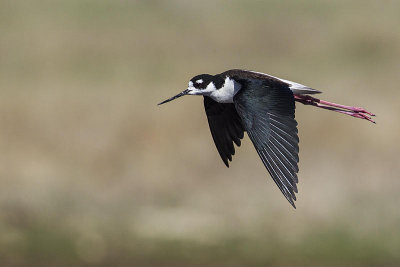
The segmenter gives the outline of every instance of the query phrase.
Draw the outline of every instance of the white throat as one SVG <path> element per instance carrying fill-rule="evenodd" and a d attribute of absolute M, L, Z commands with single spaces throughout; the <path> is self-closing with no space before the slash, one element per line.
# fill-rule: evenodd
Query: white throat
<path fill-rule="evenodd" d="M 233 98 L 236 94 L 241 88 L 241 85 L 234 80 L 229 78 L 230 77 L 226 77 L 225 81 L 222 87 L 219 89 L 212 91 L 209 95 L 213 100 L 219 103 L 233 103 Z"/>

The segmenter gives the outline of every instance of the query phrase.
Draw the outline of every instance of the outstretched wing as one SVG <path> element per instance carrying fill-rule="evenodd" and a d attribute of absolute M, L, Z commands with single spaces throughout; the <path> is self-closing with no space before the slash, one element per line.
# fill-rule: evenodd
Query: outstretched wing
<path fill-rule="evenodd" d="M 275 182 L 288 201 L 295 207 L 294 202 L 296 198 L 298 178 L 297 179 L 298 165 L 298 151 L 299 153 L 297 123 L 295 119 L 295 103 L 292 91 L 287 86 L 280 82 L 268 81 L 268 82 L 256 79 L 248 79 L 240 81 L 243 85 L 241 89 L 234 98 L 234 103 L 237 111 L 242 120 L 244 128 L 247 132 L 254 145 L 256 150 L 265 166 Z"/>
<path fill-rule="evenodd" d="M 216 146 L 219 153 L 223 161 L 228 168 L 229 166 L 228 160 L 232 162 L 232 157 L 235 153 L 235 149 L 233 143 L 234 142 L 237 146 L 241 146 L 241 140 L 244 135 L 244 129 L 240 118 L 236 111 L 234 104 L 230 103 L 226 104 L 221 104 L 216 102 L 209 97 L 205 96 L 204 99 L 204 104 L 211 133 Z"/>

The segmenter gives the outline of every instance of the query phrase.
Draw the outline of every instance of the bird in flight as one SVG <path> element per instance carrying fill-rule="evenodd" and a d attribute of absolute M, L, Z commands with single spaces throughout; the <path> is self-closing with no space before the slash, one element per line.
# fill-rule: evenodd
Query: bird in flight
<path fill-rule="evenodd" d="M 298 178 L 299 146 L 297 123 L 295 119 L 295 102 L 337 112 L 348 115 L 375 123 L 370 116 L 376 116 L 363 108 L 337 104 L 318 99 L 310 96 L 321 92 L 301 84 L 279 78 L 259 72 L 237 69 L 232 69 L 216 75 L 205 74 L 197 75 L 190 80 L 186 90 L 158 104 L 163 104 L 185 95 L 202 95 L 204 99 L 204 104 L 211 134 L 217 149 L 225 165 L 229 167 L 228 160 L 232 162 L 232 157 L 235 153 L 234 143 L 239 147 L 246 131 L 263 163 L 274 181 L 291 205 L 296 208 L 294 202 L 296 198 Z"/>

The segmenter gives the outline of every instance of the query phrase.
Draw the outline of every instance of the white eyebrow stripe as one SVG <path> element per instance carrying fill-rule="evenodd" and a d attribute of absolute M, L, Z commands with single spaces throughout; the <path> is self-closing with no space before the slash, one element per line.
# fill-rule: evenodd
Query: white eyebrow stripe
<path fill-rule="evenodd" d="M 196 79 L 196 83 L 200 83 L 199 84 L 203 83 L 203 80 L 201 79 L 197 80 Z"/>

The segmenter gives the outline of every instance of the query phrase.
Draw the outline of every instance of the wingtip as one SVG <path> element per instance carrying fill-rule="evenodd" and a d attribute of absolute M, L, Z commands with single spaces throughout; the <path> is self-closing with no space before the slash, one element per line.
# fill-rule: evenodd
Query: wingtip
<path fill-rule="evenodd" d="M 294 209 L 296 209 L 295 201 L 297 200 L 295 194 L 291 195 L 285 195 L 285 197 Z"/>
<path fill-rule="evenodd" d="M 293 208 L 296 209 L 296 205 L 295 204 L 296 198 L 295 194 L 291 195 L 293 194 L 287 194 L 283 193 L 284 196 Z"/>
<path fill-rule="evenodd" d="M 294 209 L 296 209 L 296 206 L 293 200 L 291 201 L 289 201 L 289 202 Z"/>
<path fill-rule="evenodd" d="M 223 160 L 223 161 L 227 168 L 229 168 L 229 164 L 228 160 Z"/>

